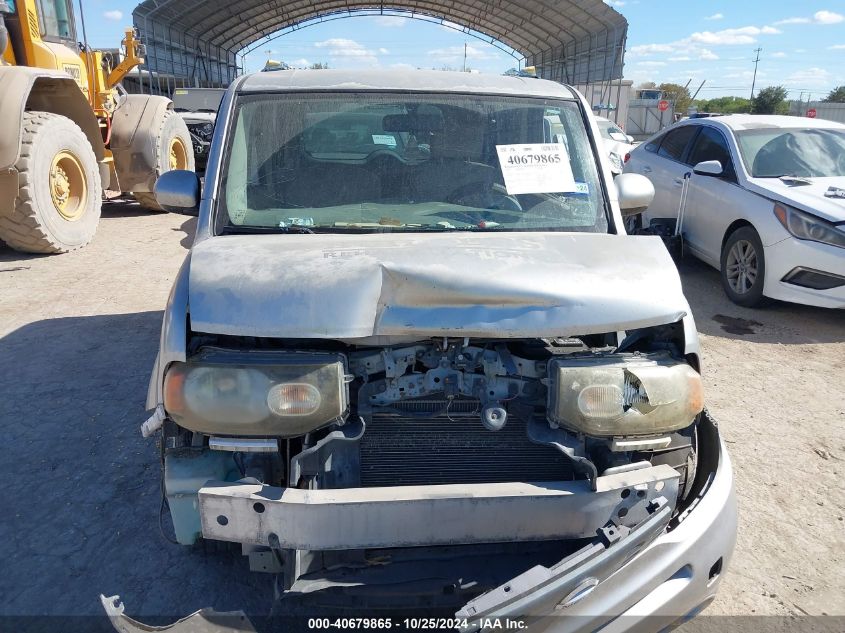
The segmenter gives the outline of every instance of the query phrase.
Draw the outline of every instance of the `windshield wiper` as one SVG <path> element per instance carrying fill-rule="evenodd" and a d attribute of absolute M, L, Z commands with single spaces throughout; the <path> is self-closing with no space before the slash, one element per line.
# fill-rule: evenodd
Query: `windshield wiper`
<path fill-rule="evenodd" d="M 223 235 L 248 234 L 313 234 L 317 232 L 310 227 L 295 225 L 282 227 L 274 226 L 256 226 L 250 225 L 248 226 L 228 226 L 224 227 L 220 234 Z"/>
<path fill-rule="evenodd" d="M 813 183 L 807 177 L 799 176 L 792 174 L 782 174 L 780 175 L 770 175 L 758 176 L 761 178 L 776 178 L 787 184 L 793 183 L 803 185 L 808 185 Z"/>
<path fill-rule="evenodd" d="M 410 226 L 406 226 L 402 227 L 402 230 L 407 231 L 424 231 L 447 232 L 470 231 L 480 230 L 478 226 L 471 225 L 461 226 L 456 226 L 449 224 L 424 224 L 426 225 Z"/>

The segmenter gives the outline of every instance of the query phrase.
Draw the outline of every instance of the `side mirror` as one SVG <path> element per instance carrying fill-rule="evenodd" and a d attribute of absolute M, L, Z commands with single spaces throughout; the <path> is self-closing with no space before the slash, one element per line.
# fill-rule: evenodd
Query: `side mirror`
<path fill-rule="evenodd" d="M 622 173 L 614 179 L 616 187 L 618 199 L 622 215 L 626 217 L 639 214 L 645 211 L 654 198 L 655 192 L 652 182 L 643 175 L 632 173 Z"/>
<path fill-rule="evenodd" d="M 199 211 L 200 193 L 200 180 L 195 172 L 184 170 L 171 170 L 160 175 L 155 184 L 154 191 L 157 201 L 165 211 L 187 215 L 197 216 Z"/>
<path fill-rule="evenodd" d="M 723 173 L 723 168 L 721 164 L 718 160 L 711 160 L 707 161 L 703 161 L 698 163 L 693 167 L 693 171 L 695 174 L 707 176 L 721 176 Z"/>

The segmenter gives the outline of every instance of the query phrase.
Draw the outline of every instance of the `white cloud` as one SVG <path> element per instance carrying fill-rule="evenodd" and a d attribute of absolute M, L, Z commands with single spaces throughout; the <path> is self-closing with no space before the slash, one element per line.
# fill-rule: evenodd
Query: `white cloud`
<path fill-rule="evenodd" d="M 312 64 L 310 61 L 304 58 L 301 58 L 288 62 L 292 67 L 299 68 L 308 67 Z"/>
<path fill-rule="evenodd" d="M 462 61 L 464 57 L 464 46 L 459 45 L 430 50 L 426 54 L 442 62 L 455 62 Z M 471 45 L 466 45 L 466 58 L 469 60 L 483 60 L 492 59 L 497 57 L 496 53 L 489 47 L 478 47 Z"/>
<path fill-rule="evenodd" d="M 633 57 L 640 57 L 660 55 L 686 56 L 708 61 L 719 59 L 717 55 L 705 47 L 756 43 L 759 36 L 779 34 L 781 31 L 770 26 L 757 27 L 752 25 L 746 27 L 727 29 L 716 31 L 708 31 L 696 32 L 685 38 L 676 41 L 663 44 L 647 44 L 634 46 L 629 49 L 628 54 Z"/>
<path fill-rule="evenodd" d="M 797 17 L 789 18 L 775 22 L 774 25 L 799 24 L 808 24 L 810 23 L 822 25 L 828 25 L 837 24 L 845 21 L 845 16 L 831 11 L 821 10 L 814 13 L 812 17 Z"/>
<path fill-rule="evenodd" d="M 836 44 L 838 45 L 833 45 L 828 47 L 828 50 L 845 50 L 845 44 Z"/>
<path fill-rule="evenodd" d="M 645 56 L 657 54 L 666 54 L 673 53 L 681 47 L 680 43 L 666 44 L 644 44 L 631 47 L 628 52 L 629 56 Z"/>
<path fill-rule="evenodd" d="M 667 65 L 666 62 L 658 61 L 637 61 L 637 65 L 641 67 L 662 67 Z"/>
<path fill-rule="evenodd" d="M 621 8 L 621 7 L 625 6 L 626 2 L 622 0 L 604 0 L 605 3 L 611 6 L 617 7 Z"/>
<path fill-rule="evenodd" d="M 385 55 L 389 54 L 389 50 L 383 47 L 378 49 L 378 53 L 384 55 Z"/>
<path fill-rule="evenodd" d="M 120 21 L 123 17 L 123 12 L 119 10 L 109 10 L 111 11 L 106 11 L 102 14 L 106 19 L 114 21 Z"/>
<path fill-rule="evenodd" d="M 777 25 L 802 24 L 810 23 L 810 18 L 800 17 L 795 17 L 793 18 L 789 18 L 777 21 L 773 24 Z"/>
<path fill-rule="evenodd" d="M 753 71 L 749 70 L 744 70 L 744 71 L 725 74 L 723 78 L 730 79 L 744 79 L 751 80 L 753 76 Z M 758 71 L 757 76 L 759 78 L 764 78 L 766 74 L 762 71 Z"/>
<path fill-rule="evenodd" d="M 828 25 L 831 24 L 837 24 L 845 21 L 845 16 L 837 13 L 824 10 L 822 10 L 815 13 L 813 17 L 815 23 Z"/>
<path fill-rule="evenodd" d="M 687 61 L 691 61 L 692 59 L 691 57 L 687 56 L 677 56 L 675 57 L 669 57 L 667 61 L 674 62 Z"/>
<path fill-rule="evenodd" d="M 691 42 L 710 45 L 728 45 L 749 44 L 757 42 L 757 36 L 764 34 L 769 35 L 781 33 L 779 30 L 769 26 L 759 27 L 750 26 L 738 28 L 726 29 L 714 32 L 706 31 L 693 33 L 689 38 Z"/>
<path fill-rule="evenodd" d="M 786 77 L 784 81 L 785 85 L 795 85 L 806 88 L 823 88 L 831 85 L 832 76 L 830 72 L 824 69 L 816 67 L 809 68 L 797 71 Z"/>
<path fill-rule="evenodd" d="M 703 19 L 713 21 L 719 20 L 722 20 L 725 16 L 721 13 L 716 13 Z"/>
<path fill-rule="evenodd" d="M 776 52 L 769 55 L 773 58 L 786 58 L 787 54 L 783 52 Z"/>
<path fill-rule="evenodd" d="M 797 48 L 799 49 L 794 49 L 794 52 L 800 54 L 808 52 L 806 51 L 808 50 L 801 48 Z"/>
<path fill-rule="evenodd" d="M 408 19 L 404 17 L 398 16 L 379 16 L 376 18 L 376 22 L 379 26 L 391 28 L 397 28 L 404 27 Z"/>
<path fill-rule="evenodd" d="M 377 51 L 368 49 L 356 41 L 346 38 L 332 38 L 314 44 L 315 48 L 327 49 L 330 56 L 336 58 L 354 58 L 357 63 L 373 66 L 378 65 Z"/>

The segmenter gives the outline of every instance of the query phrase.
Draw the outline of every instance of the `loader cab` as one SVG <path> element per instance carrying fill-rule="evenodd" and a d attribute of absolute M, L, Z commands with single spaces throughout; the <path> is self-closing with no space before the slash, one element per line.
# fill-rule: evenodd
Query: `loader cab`
<path fill-rule="evenodd" d="M 76 26 L 72 0 L 5 0 L 10 12 L 4 15 L 10 42 L 4 55 L 6 61 L 15 65 L 63 70 L 69 73 L 83 87 L 86 81 L 79 57 L 80 47 L 77 40 Z"/>
<path fill-rule="evenodd" d="M 72 0 L 35 0 L 38 9 L 39 23 L 39 28 L 42 40 L 54 43 L 62 44 L 78 50 L 78 44 Z"/>

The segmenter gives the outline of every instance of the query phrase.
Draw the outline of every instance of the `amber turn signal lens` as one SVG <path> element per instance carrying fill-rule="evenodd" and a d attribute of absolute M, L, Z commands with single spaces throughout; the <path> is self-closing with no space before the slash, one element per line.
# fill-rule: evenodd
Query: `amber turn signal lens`
<path fill-rule="evenodd" d="M 304 383 L 284 383 L 273 386 L 268 393 L 267 400 L 268 407 L 278 416 L 294 416 L 311 414 L 319 408 L 321 400 L 319 392 L 314 386 Z"/>

